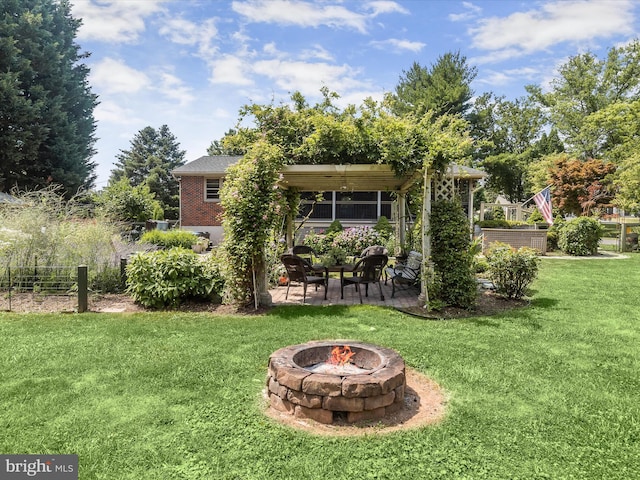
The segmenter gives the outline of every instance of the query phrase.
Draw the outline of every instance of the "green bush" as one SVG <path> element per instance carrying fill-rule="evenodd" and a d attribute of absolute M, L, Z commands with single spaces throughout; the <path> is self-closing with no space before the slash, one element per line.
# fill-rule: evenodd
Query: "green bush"
<path fill-rule="evenodd" d="M 432 260 L 434 264 L 435 278 L 439 279 L 440 285 L 438 294 L 441 300 L 449 305 L 468 308 L 474 305 L 477 297 L 477 288 L 473 270 L 473 257 L 471 250 L 468 220 L 459 201 L 453 202 L 442 200 L 432 203 L 430 234 L 432 238 Z"/>
<path fill-rule="evenodd" d="M 343 227 L 340 221 L 336 219 L 329 226 L 325 232 L 325 234 L 331 237 L 332 237 L 336 234 L 342 232 L 344 228 Z"/>
<path fill-rule="evenodd" d="M 386 239 L 390 238 L 393 233 L 393 227 L 390 223 L 386 216 L 380 216 L 376 224 L 373 228 L 380 234 L 382 238 L 386 240 Z"/>
<path fill-rule="evenodd" d="M 558 244 L 561 250 L 565 253 L 578 256 L 595 255 L 597 252 L 598 245 L 603 233 L 602 227 L 596 219 L 588 217 L 579 217 L 565 223 L 559 230 Z"/>
<path fill-rule="evenodd" d="M 497 292 L 510 298 L 520 299 L 525 295 L 529 286 L 537 276 L 539 260 L 536 250 L 526 247 L 522 247 L 516 250 L 509 245 L 499 242 L 494 242 L 487 253 L 488 270 L 489 276 L 496 287 Z"/>
<path fill-rule="evenodd" d="M 177 247 L 166 250 L 133 254 L 127 266 L 127 291 L 135 301 L 146 307 L 156 308 L 173 307 L 177 306 L 183 301 L 190 298 L 209 299 L 220 296 L 224 285 L 217 260 L 201 256 L 189 249 Z"/>
<path fill-rule="evenodd" d="M 553 230 L 549 230 L 548 232 L 547 230 L 547 250 L 550 251 L 554 251 L 558 249 L 558 232 Z"/>
<path fill-rule="evenodd" d="M 153 244 L 166 249 L 177 247 L 180 247 L 190 249 L 192 245 L 197 243 L 198 237 L 193 232 L 182 230 L 168 230 L 166 231 L 155 229 L 146 232 L 142 235 L 139 242 Z"/>
<path fill-rule="evenodd" d="M 92 292 L 107 293 L 121 293 L 124 289 L 123 281 L 120 269 L 120 266 L 112 266 L 106 265 L 99 269 L 90 281 L 90 289 Z"/>
<path fill-rule="evenodd" d="M 477 222 L 477 225 L 483 228 L 502 228 L 507 229 L 511 228 L 510 222 L 504 219 L 488 219 L 490 220 L 485 220 Z"/>
<path fill-rule="evenodd" d="M 303 239 L 303 245 L 311 247 L 318 255 L 323 255 L 330 249 L 331 245 L 331 237 L 325 234 L 317 234 L 312 228 Z"/>

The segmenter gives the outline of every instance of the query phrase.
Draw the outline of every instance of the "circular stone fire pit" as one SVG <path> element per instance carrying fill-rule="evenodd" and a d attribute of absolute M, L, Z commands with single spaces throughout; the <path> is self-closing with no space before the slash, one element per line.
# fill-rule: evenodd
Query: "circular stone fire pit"
<path fill-rule="evenodd" d="M 393 350 L 369 344 L 338 340 L 334 341 L 320 341 L 286 347 L 276 351 L 270 356 L 267 383 L 268 394 L 271 408 L 302 418 L 309 418 L 327 425 L 341 418 L 349 423 L 382 418 L 401 409 L 404 403 L 405 379 L 405 365 L 403 359 Z M 333 365 L 329 363 L 334 347 L 349 346 L 353 355 L 345 365 Z"/>

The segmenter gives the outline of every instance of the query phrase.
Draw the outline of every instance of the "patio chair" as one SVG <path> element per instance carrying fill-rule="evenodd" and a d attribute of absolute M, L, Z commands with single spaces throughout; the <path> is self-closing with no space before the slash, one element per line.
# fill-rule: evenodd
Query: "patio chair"
<path fill-rule="evenodd" d="M 386 247 L 379 245 L 373 245 L 368 247 L 362 251 L 359 257 L 362 258 L 369 255 L 388 255 L 388 251 Z"/>
<path fill-rule="evenodd" d="M 306 260 L 312 267 L 314 273 L 319 274 L 321 273 L 324 274 L 324 266 L 320 263 L 319 258 L 317 254 L 313 249 L 314 248 L 304 245 L 297 245 L 292 247 L 291 253 L 300 257 Z"/>
<path fill-rule="evenodd" d="M 379 288 L 381 300 L 385 300 L 380 281 L 382 273 L 387 263 L 388 259 L 387 255 L 381 254 L 377 255 L 375 254 L 363 257 L 356 263 L 353 269 L 353 277 L 343 276 L 341 286 L 341 295 L 343 295 L 343 290 L 346 285 L 354 284 L 359 294 L 360 303 L 363 304 L 361 290 L 363 284 L 365 288 L 365 294 L 368 298 L 368 285 L 371 283 L 377 283 Z"/>
<path fill-rule="evenodd" d="M 288 298 L 289 289 L 292 282 L 302 283 L 304 288 L 303 293 L 303 303 L 305 303 L 307 287 L 310 284 L 318 285 L 323 285 L 325 290 L 324 295 L 324 299 L 327 300 L 327 292 L 328 274 L 320 276 L 316 275 L 312 265 L 307 261 L 301 257 L 291 254 L 283 254 L 281 258 L 286 270 L 288 278 L 286 295 L 284 299 Z"/>
<path fill-rule="evenodd" d="M 420 287 L 421 275 L 422 255 L 412 250 L 409 254 L 405 263 L 398 264 L 394 267 L 390 267 L 385 269 L 386 278 L 390 278 L 392 281 L 392 298 L 394 298 L 396 287 L 410 288 L 415 286 Z"/>

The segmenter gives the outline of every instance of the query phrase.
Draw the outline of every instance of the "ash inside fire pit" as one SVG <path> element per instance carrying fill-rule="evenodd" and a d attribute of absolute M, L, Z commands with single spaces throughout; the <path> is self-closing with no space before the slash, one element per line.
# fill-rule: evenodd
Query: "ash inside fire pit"
<path fill-rule="evenodd" d="M 324 341 L 286 347 L 275 352 L 270 356 L 267 385 L 271 408 L 302 418 L 309 418 L 328 425 L 339 417 L 346 417 L 348 423 L 382 418 L 401 409 L 403 405 L 406 382 L 404 361 L 394 350 L 358 342 Z"/>

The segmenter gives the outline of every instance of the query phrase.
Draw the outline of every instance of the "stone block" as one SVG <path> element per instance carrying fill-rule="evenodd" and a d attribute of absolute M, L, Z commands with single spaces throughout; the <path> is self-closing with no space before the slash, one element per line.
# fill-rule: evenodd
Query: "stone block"
<path fill-rule="evenodd" d="M 380 419 L 384 417 L 386 413 L 385 407 L 381 407 L 373 410 L 367 410 L 359 412 L 349 412 L 347 415 L 347 423 L 353 423 L 363 421 Z"/>
<path fill-rule="evenodd" d="M 371 375 L 351 375 L 344 378 L 342 382 L 342 395 L 349 398 L 354 397 L 368 397 L 381 395 L 382 391 L 381 381 Z"/>
<path fill-rule="evenodd" d="M 277 410 L 290 414 L 294 414 L 295 409 L 295 405 L 288 401 L 281 398 L 274 394 L 271 394 L 269 398 L 270 398 L 270 403 L 271 407 Z"/>
<path fill-rule="evenodd" d="M 370 397 L 364 398 L 364 410 L 374 410 L 379 408 L 388 406 L 394 402 L 396 394 L 395 390 L 385 394 L 374 397 Z"/>
<path fill-rule="evenodd" d="M 405 378 L 404 369 L 396 368 L 386 368 L 386 369 L 375 372 L 370 376 L 381 385 L 381 393 L 384 394 L 388 393 L 401 385 L 405 384 Z"/>
<path fill-rule="evenodd" d="M 394 402 L 398 403 L 402 403 L 404 402 L 405 390 L 405 384 L 402 384 L 395 389 L 395 398 Z"/>
<path fill-rule="evenodd" d="M 342 394 L 342 378 L 338 376 L 322 374 L 313 374 L 304 378 L 301 389 L 296 389 L 308 394 L 326 396 L 337 396 Z"/>
<path fill-rule="evenodd" d="M 287 395 L 287 399 L 292 403 L 296 405 L 300 405 L 309 408 L 322 408 L 322 396 L 318 395 L 313 395 L 298 391 L 289 390 Z"/>
<path fill-rule="evenodd" d="M 283 399 L 287 399 L 287 393 L 288 389 L 282 385 L 281 385 L 273 378 L 271 378 L 269 382 L 268 388 L 270 392 L 278 396 Z"/>
<path fill-rule="evenodd" d="M 298 418 L 312 419 L 320 423 L 327 424 L 331 424 L 333 421 L 333 412 L 328 410 L 320 409 L 312 409 L 299 405 L 295 406 L 295 411 L 294 416 Z"/>
<path fill-rule="evenodd" d="M 302 383 L 305 378 L 312 374 L 310 372 L 299 368 L 283 367 L 278 369 L 277 375 L 276 379 L 280 385 L 283 385 L 291 389 L 300 391 L 302 387 Z"/>
<path fill-rule="evenodd" d="M 334 411 L 357 412 L 364 410 L 364 398 L 348 398 L 340 396 L 341 397 L 323 397 L 323 403 L 322 408 Z"/>

